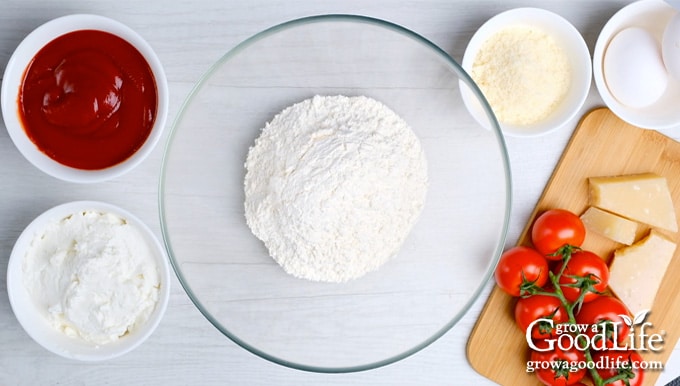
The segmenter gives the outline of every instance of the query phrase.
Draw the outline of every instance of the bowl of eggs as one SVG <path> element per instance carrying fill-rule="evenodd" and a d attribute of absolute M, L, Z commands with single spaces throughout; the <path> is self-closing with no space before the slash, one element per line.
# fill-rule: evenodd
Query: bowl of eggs
<path fill-rule="evenodd" d="M 73 14 L 50 20 L 38 27 L 25 37 L 12 54 L 5 69 L 1 92 L 3 118 L 10 137 L 21 154 L 38 169 L 52 176 L 69 182 L 88 183 L 108 180 L 126 173 L 142 162 L 151 152 L 162 135 L 167 115 L 169 96 L 166 76 L 159 59 L 151 47 L 137 32 L 117 21 L 103 16 L 87 14 Z"/>
<path fill-rule="evenodd" d="M 595 84 L 605 104 L 620 118 L 630 124 L 644 129 L 669 130 L 680 127 L 680 110 L 677 106 L 680 100 L 680 13 L 669 4 L 661 0 L 640 0 L 620 9 L 604 26 L 597 40 L 593 56 L 593 68 Z"/>

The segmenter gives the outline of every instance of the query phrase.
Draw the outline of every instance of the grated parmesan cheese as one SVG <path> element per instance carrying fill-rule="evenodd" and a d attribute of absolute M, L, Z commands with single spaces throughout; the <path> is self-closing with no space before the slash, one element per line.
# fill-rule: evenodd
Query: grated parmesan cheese
<path fill-rule="evenodd" d="M 553 38 L 539 29 L 523 25 L 518 25 L 505 28 L 488 39 L 481 47 L 474 61 L 470 74 L 487 99 L 498 120 L 502 123 L 514 125 L 530 125 L 545 119 L 557 108 L 568 92 L 571 73 L 568 58 Z"/>

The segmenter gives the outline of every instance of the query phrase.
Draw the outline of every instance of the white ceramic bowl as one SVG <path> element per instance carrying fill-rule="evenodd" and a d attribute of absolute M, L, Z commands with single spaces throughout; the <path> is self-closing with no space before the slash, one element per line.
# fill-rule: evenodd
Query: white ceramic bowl
<path fill-rule="evenodd" d="M 606 106 L 621 119 L 635 126 L 646 129 L 663 130 L 680 128 L 680 81 L 669 76 L 669 83 L 665 92 L 658 101 L 651 105 L 643 108 L 631 108 L 619 102 L 610 92 L 606 84 L 603 73 L 603 59 L 610 41 L 619 32 L 629 27 L 640 27 L 648 30 L 659 43 L 659 51 L 665 25 L 677 11 L 663 0 L 641 0 L 624 7 L 612 16 L 602 29 L 595 46 L 593 56 L 593 69 L 595 84 Z"/>
<path fill-rule="evenodd" d="M 148 227 L 134 215 L 116 206 L 102 202 L 88 201 L 75 201 L 53 207 L 40 215 L 28 225 L 18 238 L 10 256 L 7 271 L 7 290 L 11 307 L 17 319 L 29 336 L 46 349 L 63 357 L 84 361 L 101 361 L 120 356 L 131 351 L 143 343 L 153 332 L 160 322 L 165 312 L 169 298 L 170 282 L 170 271 L 167 256 L 163 247 Z M 144 325 L 113 342 L 100 345 L 89 343 L 82 339 L 70 337 L 50 325 L 44 312 L 38 308 L 23 282 L 23 261 L 29 246 L 37 234 L 44 230 L 46 226 L 71 214 L 86 210 L 94 210 L 113 213 L 125 218 L 130 224 L 140 231 L 151 249 L 157 264 L 160 283 L 159 299 L 154 310 Z"/>
<path fill-rule="evenodd" d="M 462 67 L 470 74 L 476 55 L 483 44 L 496 33 L 508 27 L 518 25 L 525 25 L 538 28 L 551 36 L 564 51 L 570 62 L 571 72 L 570 90 L 562 102 L 547 118 L 530 125 L 512 125 L 498 122 L 504 134 L 511 136 L 522 137 L 546 134 L 563 126 L 574 118 L 583 105 L 590 89 L 592 73 L 590 52 L 582 36 L 576 28 L 564 18 L 552 12 L 537 8 L 517 8 L 500 13 L 491 18 L 478 29 L 469 42 L 462 61 Z M 488 120 L 485 116 L 482 108 L 466 87 L 462 87 L 464 101 L 471 114 L 483 125 L 488 126 Z"/>
<path fill-rule="evenodd" d="M 161 137 L 167 119 L 169 95 L 166 75 L 159 59 L 150 46 L 138 33 L 117 21 L 102 16 L 86 14 L 75 14 L 54 19 L 35 29 L 18 45 L 7 64 L 0 93 L 4 121 L 10 137 L 22 155 L 37 168 L 50 175 L 63 180 L 82 183 L 103 181 L 122 175 L 140 164 L 151 152 Z M 130 157 L 124 161 L 108 168 L 96 170 L 84 170 L 65 166 L 46 155 L 28 138 L 19 117 L 18 98 L 26 67 L 42 47 L 59 36 L 70 32 L 86 29 L 102 30 L 118 36 L 130 43 L 142 54 L 148 63 L 155 78 L 158 98 L 157 113 L 153 128 L 145 143 Z"/>

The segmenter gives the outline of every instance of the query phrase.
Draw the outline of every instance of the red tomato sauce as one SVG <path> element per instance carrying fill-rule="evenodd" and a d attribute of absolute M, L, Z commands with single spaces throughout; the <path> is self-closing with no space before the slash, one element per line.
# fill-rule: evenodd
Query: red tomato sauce
<path fill-rule="evenodd" d="M 148 138 L 156 118 L 158 99 L 155 79 L 147 62 L 137 49 L 123 39 L 108 32 L 92 30 L 80 30 L 63 35 L 50 42 L 37 53 L 26 70 L 19 95 L 20 118 L 27 135 L 41 151 L 59 163 L 75 168 L 89 170 L 103 169 L 123 162 L 138 150 Z"/>

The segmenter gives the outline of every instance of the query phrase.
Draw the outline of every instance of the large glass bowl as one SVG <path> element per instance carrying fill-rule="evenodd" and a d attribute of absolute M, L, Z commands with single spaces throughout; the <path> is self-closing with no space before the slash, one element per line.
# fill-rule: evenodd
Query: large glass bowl
<path fill-rule="evenodd" d="M 191 92 L 174 122 L 164 158 L 160 186 L 160 210 L 163 235 L 173 266 L 184 289 L 205 317 L 228 338 L 255 354 L 285 366 L 317 372 L 348 372 L 368 369 L 395 362 L 427 346 L 448 331 L 464 315 L 490 277 L 504 245 L 511 203 L 510 175 L 505 144 L 493 114 L 469 76 L 442 50 L 416 33 L 387 22 L 359 16 L 329 15 L 299 19 L 264 30 L 232 49 L 210 69 Z M 287 275 L 248 228 L 244 215 L 244 164 L 247 152 L 265 124 L 284 108 L 314 95 L 365 95 L 384 103 L 409 123 L 421 142 L 428 162 L 429 185 L 424 210 L 399 253 L 381 268 L 358 279 L 338 284 L 308 281 Z M 490 131 L 469 115 L 461 99 L 461 87 L 471 88 L 486 110 Z"/>

